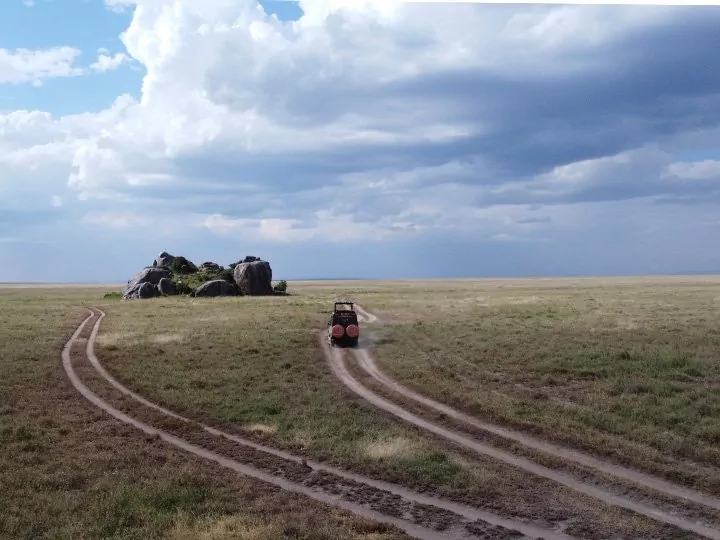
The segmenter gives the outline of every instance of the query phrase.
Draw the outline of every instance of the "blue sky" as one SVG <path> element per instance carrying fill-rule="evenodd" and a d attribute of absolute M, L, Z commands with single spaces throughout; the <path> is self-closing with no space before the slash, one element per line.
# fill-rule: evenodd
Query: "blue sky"
<path fill-rule="evenodd" d="M 9 0 L 0 4 L 0 281 L 123 282 L 163 250 L 227 264 L 253 253 L 269 260 L 278 279 L 336 277 L 397 278 L 495 276 L 651 274 L 720 271 L 720 252 L 711 249 L 720 230 L 720 71 L 720 7 L 416 4 L 390 0 L 302 0 L 298 3 L 245 0 Z"/>

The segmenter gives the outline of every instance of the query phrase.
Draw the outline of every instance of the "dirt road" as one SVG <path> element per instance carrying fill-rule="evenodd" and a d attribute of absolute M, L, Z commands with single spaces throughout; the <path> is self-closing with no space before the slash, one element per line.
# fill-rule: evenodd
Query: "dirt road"
<path fill-rule="evenodd" d="M 346 510 L 360 516 L 397 526 L 411 536 L 427 540 L 478 538 L 524 538 L 567 539 L 571 537 L 558 532 L 442 499 L 413 492 L 402 486 L 385 482 L 309 461 L 281 450 L 258 444 L 254 442 L 200 423 L 157 405 L 126 388 L 103 368 L 95 353 L 95 341 L 105 314 L 99 310 L 91 311 L 67 343 L 62 353 L 62 364 L 73 386 L 92 404 L 124 423 L 134 427 L 147 435 L 158 437 L 168 444 L 242 474 L 276 486 Z M 259 462 L 241 462 L 205 446 L 190 441 L 166 429 L 160 429 L 116 407 L 93 391 L 80 379 L 73 363 L 73 352 L 87 326 L 94 319 L 92 329 L 87 339 L 85 350 L 81 355 L 112 388 L 155 413 L 200 428 L 208 434 L 259 453 L 269 455 L 294 465 L 302 464 L 306 473 L 298 476 L 297 466 L 291 479 L 264 470 Z M 324 482 L 317 482 L 317 474 L 324 475 Z"/>
<path fill-rule="evenodd" d="M 373 392 L 355 379 L 347 368 L 344 351 L 324 346 L 333 372 L 349 389 L 373 405 L 409 423 L 472 451 L 496 459 L 534 474 L 551 480 L 608 504 L 621 507 L 653 519 L 708 538 L 720 539 L 720 528 L 715 524 L 700 523 L 696 520 L 651 505 L 618 495 L 610 491 L 541 465 L 476 440 L 469 434 L 434 423 Z M 632 483 L 653 489 L 667 495 L 720 510 L 720 501 L 715 498 L 630 469 L 612 464 L 575 450 L 560 447 L 503 427 L 478 420 L 408 389 L 380 372 L 366 348 L 350 349 L 354 362 L 375 380 L 404 399 L 408 399 L 463 423 L 564 460 L 575 462 Z M 380 321 L 377 317 L 356 303 L 355 307 L 361 320 L 367 324 Z"/>

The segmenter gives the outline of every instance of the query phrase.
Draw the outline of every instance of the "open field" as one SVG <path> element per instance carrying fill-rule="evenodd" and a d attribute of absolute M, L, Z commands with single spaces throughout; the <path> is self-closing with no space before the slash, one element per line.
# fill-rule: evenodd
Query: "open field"
<path fill-rule="evenodd" d="M 694 538 L 698 537 L 624 509 L 602 504 L 563 485 L 424 433 L 368 404 L 338 383 L 317 343 L 316 331 L 325 324 L 333 298 L 350 297 L 379 316 L 372 353 L 383 371 L 409 387 L 484 419 L 513 427 L 716 495 L 720 489 L 719 460 L 716 452 L 720 383 L 711 351 L 719 344 L 712 305 L 720 305 L 720 277 L 543 280 L 474 280 L 394 282 L 290 282 L 291 297 L 215 299 L 172 298 L 130 302 L 102 300 L 103 289 L 0 289 L 3 324 L 0 416 L 3 449 L 0 480 L 12 487 L 0 496 L 0 504 L 12 509 L 0 522 L 0 530 L 34 537 L 32 517 L 38 516 L 40 534 L 103 536 L 102 527 L 112 527 L 112 535 L 193 537 L 199 528 L 256 527 L 256 538 L 309 537 L 394 537 L 400 534 L 340 511 L 317 511 L 319 504 L 224 470 L 146 438 L 92 408 L 71 387 L 60 368 L 59 351 L 91 304 L 107 312 L 94 349 L 105 368 L 140 395 L 189 417 L 304 457 L 583 538 Z M 129 414 L 157 423 L 163 422 L 122 398 L 78 355 L 77 372 L 96 393 Z M 636 490 L 634 497 L 717 524 L 718 511 L 683 508 L 659 495 Z M 53 473 L 61 478 L 82 476 L 83 481 L 44 484 L 35 478 Z M 625 492 L 629 487 L 598 476 L 596 483 Z M 584 479 L 588 471 L 563 465 L 565 473 Z M 37 448 L 18 471 L 15 455 L 30 451 Z M 528 453 L 529 457 L 554 468 L 551 458 Z M 20 501 L 25 495 L 35 502 L 32 510 Z M 126 517 L 118 522 L 106 503 Z M 273 516 L 265 531 L 261 527 L 263 516 Z M 171 497 L 191 491 L 186 501 Z M 385 394 L 409 408 L 402 398 Z"/>
<path fill-rule="evenodd" d="M 87 315 L 82 306 L 96 301 L 105 290 L 94 288 L 34 288 L 30 289 L 0 288 L 0 503 L 0 538 L 169 538 L 178 540 L 232 538 L 263 539 L 290 538 L 348 538 L 387 539 L 404 537 L 391 528 L 369 522 L 235 474 L 229 474 L 200 459 L 172 449 L 158 440 L 149 440 L 89 405 L 68 382 L 60 365 L 60 351 L 77 324 Z"/>
<path fill-rule="evenodd" d="M 382 327 L 377 352 L 380 367 L 393 377 L 430 396 L 478 416 L 502 422 L 654 472 L 720 494 L 720 374 L 717 352 L 720 345 L 720 279 L 664 279 L 596 285 L 592 280 L 569 287 L 562 282 L 539 286 L 494 287 L 484 284 L 435 292 L 423 286 L 403 299 L 380 301 L 375 311 L 403 322 Z"/>

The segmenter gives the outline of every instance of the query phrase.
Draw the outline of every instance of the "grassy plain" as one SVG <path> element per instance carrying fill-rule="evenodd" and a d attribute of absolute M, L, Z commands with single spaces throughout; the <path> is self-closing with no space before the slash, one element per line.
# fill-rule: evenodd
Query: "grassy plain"
<path fill-rule="evenodd" d="M 720 494 L 720 292 L 720 277 L 669 277 L 657 278 L 480 281 L 436 287 L 425 282 L 392 299 L 377 298 L 375 312 L 396 324 L 383 326 L 376 354 L 381 367 L 389 374 L 413 388 L 478 416 L 522 429 L 711 491 Z"/>
<path fill-rule="evenodd" d="M 110 372 L 146 397 L 185 414 L 333 464 L 521 518 L 542 518 L 584 538 L 680 537 L 643 518 L 604 506 L 567 489 L 491 460 L 469 455 L 420 433 L 354 398 L 334 379 L 317 346 L 316 331 L 325 324 L 334 298 L 350 297 L 381 317 L 376 354 L 383 370 L 410 386 L 479 416 L 509 424 L 713 491 L 719 491 L 717 443 L 720 406 L 719 368 L 713 358 L 719 339 L 715 310 L 720 304 L 720 278 L 640 278 L 620 280 L 476 280 L 396 282 L 290 282 L 290 297 L 209 299 L 169 298 L 126 302 L 102 299 L 105 289 L 1 289 L 0 482 L 10 487 L 0 495 L 0 505 L 11 510 L 0 514 L 0 530 L 27 536 L 193 537 L 199 529 L 222 534 L 223 527 L 249 528 L 259 538 L 391 537 L 339 512 L 317 512 L 319 506 L 218 469 L 146 440 L 90 408 L 66 381 L 59 364 L 59 350 L 83 315 L 82 305 L 94 305 L 107 311 L 95 350 Z"/>
<path fill-rule="evenodd" d="M 236 538 L 259 540 L 287 538 L 338 539 L 350 538 L 379 540 L 405 537 L 375 524 L 323 506 L 296 495 L 284 493 L 259 482 L 230 473 L 144 437 L 93 408 L 68 382 L 60 365 L 60 350 L 86 313 L 82 306 L 99 304 L 108 287 L 7 287 L 0 287 L 0 487 L 0 538 L 166 538 L 178 540 Z"/>

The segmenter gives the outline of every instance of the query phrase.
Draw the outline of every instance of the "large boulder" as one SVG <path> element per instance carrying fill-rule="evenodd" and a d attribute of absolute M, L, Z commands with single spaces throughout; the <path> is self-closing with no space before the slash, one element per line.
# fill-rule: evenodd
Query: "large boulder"
<path fill-rule="evenodd" d="M 174 262 L 175 258 L 174 256 L 164 251 L 158 255 L 153 266 L 160 267 L 169 267 Z"/>
<path fill-rule="evenodd" d="M 149 283 L 143 283 L 138 286 L 137 292 L 137 298 L 142 299 L 154 298 L 160 296 L 161 294 L 156 285 Z"/>
<path fill-rule="evenodd" d="M 157 286 L 161 280 L 171 278 L 171 273 L 167 268 L 151 267 L 146 267 L 137 274 L 129 281 L 127 286 L 123 292 L 123 298 L 128 299 L 151 298 L 160 295 Z M 142 293 L 140 291 L 142 285 L 149 285 L 151 289 L 147 287 L 143 288 Z"/>
<path fill-rule="evenodd" d="M 128 283 L 126 291 L 134 287 L 139 284 L 145 283 L 149 283 L 153 285 L 157 285 L 161 279 L 166 278 L 168 279 L 172 277 L 171 273 L 167 268 L 153 267 L 146 267 L 133 277 Z"/>
<path fill-rule="evenodd" d="M 204 283 L 197 288 L 195 292 L 195 297 L 212 297 L 233 296 L 237 296 L 238 294 L 237 290 L 234 285 L 224 280 L 218 279 L 220 280 L 214 280 Z"/>
<path fill-rule="evenodd" d="M 130 281 L 128 286 L 123 292 L 122 298 L 125 300 L 138 298 L 138 289 L 143 284 L 130 284 Z"/>
<path fill-rule="evenodd" d="M 257 260 L 239 263 L 234 269 L 233 277 L 235 282 L 242 294 L 251 296 L 256 295 L 269 295 L 273 294 L 272 281 L 272 271 L 269 262 L 260 260 L 256 258 Z"/>
<path fill-rule="evenodd" d="M 161 294 L 156 285 L 148 282 L 136 284 L 125 292 L 123 296 L 124 299 L 145 299 L 154 298 L 160 296 Z"/>
<path fill-rule="evenodd" d="M 167 296 L 173 295 L 177 295 L 178 291 L 176 285 L 171 279 L 167 278 L 162 278 L 159 282 L 157 286 L 158 289 L 161 294 Z"/>

